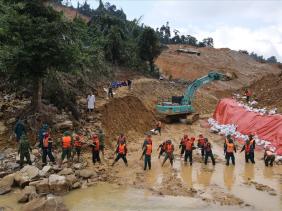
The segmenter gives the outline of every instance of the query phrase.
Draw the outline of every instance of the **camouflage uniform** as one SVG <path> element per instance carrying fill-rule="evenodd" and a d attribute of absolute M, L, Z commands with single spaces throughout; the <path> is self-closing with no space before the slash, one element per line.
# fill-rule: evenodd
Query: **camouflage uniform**
<path fill-rule="evenodd" d="M 32 149 L 31 148 L 27 138 L 26 135 L 22 135 L 22 136 L 20 140 L 18 152 L 20 155 L 20 166 L 22 167 L 24 163 L 24 158 L 26 158 L 28 164 L 30 165 L 32 164 L 30 158 L 30 153 Z"/>

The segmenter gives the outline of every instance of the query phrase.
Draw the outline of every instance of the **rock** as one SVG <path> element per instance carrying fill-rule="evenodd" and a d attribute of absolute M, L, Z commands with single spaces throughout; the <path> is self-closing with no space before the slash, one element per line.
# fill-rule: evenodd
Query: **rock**
<path fill-rule="evenodd" d="M 32 154 L 30 154 L 30 159 L 32 163 L 35 161 L 35 156 Z M 20 160 L 20 155 L 16 155 L 16 161 L 19 162 Z M 25 159 L 24 159 L 25 161 L 27 160 Z"/>
<path fill-rule="evenodd" d="M 66 120 L 66 121 L 59 123 L 58 122 L 55 126 L 55 128 L 60 130 L 73 129 L 73 122 L 69 120 Z"/>
<path fill-rule="evenodd" d="M 75 163 L 73 166 L 74 169 L 79 170 L 82 168 L 82 164 L 80 163 Z"/>
<path fill-rule="evenodd" d="M 10 119 L 6 121 L 6 124 L 10 125 L 11 124 L 15 123 L 16 122 L 16 118 L 10 118 Z"/>
<path fill-rule="evenodd" d="M 73 174 L 73 170 L 70 168 L 65 168 L 58 173 L 60 175 L 68 175 Z"/>
<path fill-rule="evenodd" d="M 39 150 L 38 149 L 34 149 L 33 148 L 32 153 L 35 157 L 37 157 L 41 156 Z"/>
<path fill-rule="evenodd" d="M 69 185 L 66 180 L 65 176 L 55 175 L 57 174 L 53 174 L 49 176 L 49 187 L 51 192 L 55 194 L 63 194 L 69 191 Z"/>
<path fill-rule="evenodd" d="M 6 206 L 1 206 L 0 204 L 0 211 L 14 211 L 14 209 L 10 207 Z"/>
<path fill-rule="evenodd" d="M 79 176 L 85 179 L 87 179 L 91 177 L 91 175 L 92 177 L 94 173 L 93 172 L 93 171 L 86 169 L 84 169 L 79 172 Z"/>
<path fill-rule="evenodd" d="M 70 174 L 72 175 L 67 175 L 66 177 L 66 181 L 71 185 L 72 185 L 78 181 L 78 180 L 74 174 Z"/>
<path fill-rule="evenodd" d="M 10 174 L 9 172 L 3 171 L 1 172 L 0 173 L 0 179 Z"/>
<path fill-rule="evenodd" d="M 76 182 L 72 185 L 72 189 L 76 189 L 81 187 L 81 186 L 80 182 Z"/>
<path fill-rule="evenodd" d="M 49 183 L 49 181 L 46 177 L 45 179 L 38 181 L 36 181 L 36 182 L 32 184 L 31 183 L 29 184 L 35 186 L 36 190 L 38 194 L 46 194 L 50 192 Z"/>
<path fill-rule="evenodd" d="M 20 168 L 20 164 L 12 162 L 7 162 L 5 166 L 6 166 L 7 170 L 8 169 L 14 170 Z"/>
<path fill-rule="evenodd" d="M 20 171 L 20 173 L 25 174 L 31 179 L 33 179 L 37 177 L 38 175 L 39 177 L 39 170 L 36 166 L 28 165 L 26 166 L 24 166 Z"/>
<path fill-rule="evenodd" d="M 33 186 L 26 186 L 21 192 L 18 197 L 18 202 L 20 203 L 24 203 L 29 201 L 29 197 L 32 196 L 31 199 L 32 201 L 32 198 L 36 198 L 36 188 Z"/>
<path fill-rule="evenodd" d="M 11 148 L 7 148 L 4 152 L 4 153 L 6 156 L 10 154 L 15 152 L 15 150 Z"/>
<path fill-rule="evenodd" d="M 52 169 L 56 172 L 58 172 L 62 170 L 62 168 L 58 165 L 54 165 Z"/>
<path fill-rule="evenodd" d="M 30 177 L 29 179 L 28 175 L 18 172 L 16 173 L 14 178 L 16 183 L 21 187 L 23 188 L 23 187 L 28 185 L 30 181 Z"/>
<path fill-rule="evenodd" d="M 8 129 L 3 122 L 0 122 L 0 135 L 1 135 L 5 134 L 8 130 Z"/>
<path fill-rule="evenodd" d="M 37 198 L 29 202 L 23 206 L 21 210 L 24 211 L 47 211 L 51 210 L 62 211 L 66 211 L 68 210 L 66 206 L 64 205 L 63 200 L 61 197 L 52 197 L 48 198 L 42 197 L 44 198 Z"/>
<path fill-rule="evenodd" d="M 0 184 L 0 195 L 2 195 L 11 191 L 11 188 L 14 182 L 14 179 L 15 175 L 13 174 L 9 174 L 11 175 L 8 175 L 1 179 Z"/>
<path fill-rule="evenodd" d="M 46 174 L 53 168 L 51 166 L 47 165 L 43 167 L 42 170 L 39 171 L 39 176 L 43 177 L 47 175 Z"/>

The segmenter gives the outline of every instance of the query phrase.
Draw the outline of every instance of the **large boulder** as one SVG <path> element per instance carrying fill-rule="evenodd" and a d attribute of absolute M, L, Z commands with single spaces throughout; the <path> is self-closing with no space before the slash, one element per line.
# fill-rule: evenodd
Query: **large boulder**
<path fill-rule="evenodd" d="M 78 181 L 78 180 L 74 174 L 70 174 L 72 175 L 67 175 L 66 177 L 66 181 L 71 185 L 72 185 Z"/>
<path fill-rule="evenodd" d="M 24 211 L 49 211 L 53 210 L 60 211 L 66 211 L 68 210 L 66 206 L 64 205 L 63 200 L 61 197 L 51 197 L 47 198 L 43 197 L 45 198 L 37 198 L 29 202 L 23 206 L 21 210 Z"/>
<path fill-rule="evenodd" d="M 18 172 L 15 174 L 15 175 L 14 179 L 16 183 L 18 186 L 23 188 L 24 187 L 30 183 L 30 177 L 29 179 L 28 175 Z"/>
<path fill-rule="evenodd" d="M 43 167 L 42 170 L 39 171 L 39 176 L 44 177 L 45 177 L 48 172 L 52 169 L 52 167 L 48 165 L 47 165 Z"/>
<path fill-rule="evenodd" d="M 49 182 L 48 178 L 45 178 L 42 180 L 31 183 L 30 184 L 30 185 L 35 186 L 36 190 L 38 194 L 46 194 L 50 193 Z"/>
<path fill-rule="evenodd" d="M 73 170 L 70 168 L 65 168 L 59 172 L 58 175 L 68 175 L 73 174 Z"/>
<path fill-rule="evenodd" d="M 4 177 L 0 180 L 0 195 L 2 195 L 11 191 L 12 186 L 14 183 L 14 177 L 15 175 L 13 174 L 9 174 L 11 175 L 8 175 Z"/>
<path fill-rule="evenodd" d="M 24 167 L 20 170 L 20 174 L 21 173 L 28 176 L 30 179 L 33 179 L 37 177 L 38 175 L 39 177 L 39 170 L 36 166 L 28 165 Z"/>
<path fill-rule="evenodd" d="M 18 198 L 18 202 L 20 203 L 24 203 L 32 200 L 38 197 L 38 196 L 36 192 L 36 188 L 33 186 L 27 186 L 19 193 Z"/>
<path fill-rule="evenodd" d="M 15 170 L 19 168 L 20 168 L 20 164 L 13 162 L 8 162 L 5 164 L 5 168 L 11 170 Z"/>
<path fill-rule="evenodd" d="M 80 171 L 79 172 L 79 176 L 85 179 L 87 179 L 93 176 L 94 174 L 94 172 L 88 169 L 84 169 Z"/>
<path fill-rule="evenodd" d="M 51 174 L 49 177 L 49 186 L 50 190 L 52 193 L 60 195 L 68 192 L 70 188 L 69 184 L 67 183 L 66 178 L 65 176 L 55 175 L 57 174 Z"/>

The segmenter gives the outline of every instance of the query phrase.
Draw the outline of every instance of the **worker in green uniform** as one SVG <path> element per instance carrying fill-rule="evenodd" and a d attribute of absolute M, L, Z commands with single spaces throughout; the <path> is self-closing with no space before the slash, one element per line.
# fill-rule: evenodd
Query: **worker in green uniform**
<path fill-rule="evenodd" d="M 24 162 L 24 158 L 26 158 L 28 164 L 30 165 L 32 164 L 30 158 L 30 153 L 32 150 L 30 146 L 29 142 L 26 135 L 24 134 L 22 134 L 19 145 L 18 154 L 20 154 L 20 166 L 23 167 Z"/>
<path fill-rule="evenodd" d="M 102 129 L 99 129 L 99 134 L 98 134 L 100 145 L 100 150 L 102 153 L 104 159 L 104 155 L 105 141 L 105 137 L 104 133 Z"/>

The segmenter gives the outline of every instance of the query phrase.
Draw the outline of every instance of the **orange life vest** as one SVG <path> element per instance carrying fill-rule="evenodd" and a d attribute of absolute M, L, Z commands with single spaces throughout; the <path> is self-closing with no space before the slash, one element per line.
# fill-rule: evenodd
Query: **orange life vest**
<path fill-rule="evenodd" d="M 152 152 L 152 145 L 151 144 L 147 144 L 146 147 L 146 155 L 149 155 L 150 156 Z"/>
<path fill-rule="evenodd" d="M 71 137 L 69 136 L 64 136 L 62 139 L 62 144 L 64 149 L 66 149 L 71 147 Z"/>
<path fill-rule="evenodd" d="M 234 143 L 226 143 L 227 147 L 226 151 L 229 153 L 233 153 L 234 149 Z"/>
<path fill-rule="evenodd" d="M 44 148 L 48 148 L 49 142 L 49 135 L 47 138 L 46 136 L 43 140 L 43 146 Z"/>
<path fill-rule="evenodd" d="M 81 137 L 77 136 L 75 139 L 74 144 L 74 146 L 80 148 L 78 147 L 82 147 Z"/>
<path fill-rule="evenodd" d="M 100 147 L 98 146 L 100 146 L 99 139 L 98 138 L 94 138 L 93 142 L 94 146 L 93 150 L 95 151 L 99 151 Z"/>
<path fill-rule="evenodd" d="M 203 147 L 205 143 L 205 139 L 203 138 L 199 138 L 198 140 L 198 144 Z"/>
<path fill-rule="evenodd" d="M 125 144 L 120 144 L 118 148 L 118 153 L 121 154 L 125 154 Z"/>
<path fill-rule="evenodd" d="M 166 145 L 167 153 L 172 153 L 173 149 L 173 148 L 172 144 L 168 144 Z"/>
<path fill-rule="evenodd" d="M 194 141 L 188 140 L 187 139 L 186 143 L 185 147 L 186 145 L 186 150 L 191 151 L 192 150 L 193 142 Z"/>

